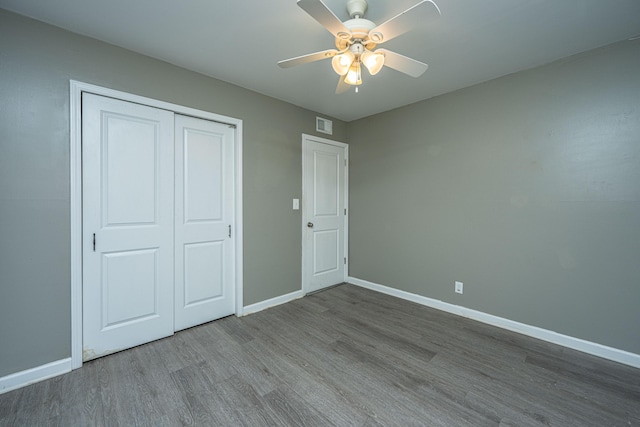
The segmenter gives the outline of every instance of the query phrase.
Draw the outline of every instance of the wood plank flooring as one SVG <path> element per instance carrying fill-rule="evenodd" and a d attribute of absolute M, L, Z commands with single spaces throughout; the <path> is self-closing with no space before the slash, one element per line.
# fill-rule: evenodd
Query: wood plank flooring
<path fill-rule="evenodd" d="M 635 369 L 357 287 L 345 284 L 244 318 L 230 317 L 178 333 L 171 337 L 89 362 L 79 370 L 0 396 L 0 426 L 232 426 L 241 425 L 326 426 L 640 426 L 640 370 Z"/>

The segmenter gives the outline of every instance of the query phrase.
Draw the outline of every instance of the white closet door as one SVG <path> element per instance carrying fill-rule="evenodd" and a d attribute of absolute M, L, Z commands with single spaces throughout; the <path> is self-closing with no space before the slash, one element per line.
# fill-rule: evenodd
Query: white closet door
<path fill-rule="evenodd" d="M 176 160 L 175 183 L 175 330 L 180 330 L 235 313 L 234 276 L 234 203 L 234 147 L 235 129 L 227 125 L 186 116 L 175 115 L 175 156 Z"/>
<path fill-rule="evenodd" d="M 167 111 L 90 94 L 83 94 L 82 160 L 83 164 L 83 359 L 87 360 L 173 334 L 173 308 L 174 146 L 174 114 Z"/>

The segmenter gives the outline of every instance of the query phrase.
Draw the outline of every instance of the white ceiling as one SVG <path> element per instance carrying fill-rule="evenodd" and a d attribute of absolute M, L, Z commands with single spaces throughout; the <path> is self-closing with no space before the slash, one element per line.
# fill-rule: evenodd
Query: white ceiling
<path fill-rule="evenodd" d="M 352 91 L 339 95 L 334 94 L 337 79 L 328 59 L 288 69 L 279 68 L 276 61 L 334 47 L 333 36 L 297 6 L 294 0 L 1 0 L 0 7 L 82 34 L 187 68 L 345 121 L 358 119 L 504 75 L 537 66 L 583 51 L 640 35 L 640 0 L 435 0 L 443 14 L 437 22 L 418 27 L 386 43 L 383 47 L 430 64 L 429 70 L 419 78 L 412 78 L 386 67 L 376 76 L 363 75 L 364 82 L 357 94 Z M 414 5 L 419 0 L 370 0 L 366 19 L 380 23 Z M 341 20 L 347 20 L 346 0 L 323 0 Z"/>

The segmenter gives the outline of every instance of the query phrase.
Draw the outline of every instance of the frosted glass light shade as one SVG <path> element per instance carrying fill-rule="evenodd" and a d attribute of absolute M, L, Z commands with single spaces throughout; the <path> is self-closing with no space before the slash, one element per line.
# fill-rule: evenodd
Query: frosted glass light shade
<path fill-rule="evenodd" d="M 384 64 L 384 60 L 385 58 L 383 54 L 379 53 L 372 52 L 368 50 L 362 54 L 361 59 L 363 63 L 366 67 L 371 75 L 377 74 L 382 68 Z"/>
<path fill-rule="evenodd" d="M 332 66 L 335 72 L 339 75 L 346 75 L 348 72 L 353 62 L 355 57 L 353 53 L 349 51 L 338 55 L 337 55 L 332 58 Z"/>
<path fill-rule="evenodd" d="M 351 66 L 347 73 L 344 81 L 348 84 L 353 85 L 362 85 L 361 73 L 360 62 L 356 60 Z"/>

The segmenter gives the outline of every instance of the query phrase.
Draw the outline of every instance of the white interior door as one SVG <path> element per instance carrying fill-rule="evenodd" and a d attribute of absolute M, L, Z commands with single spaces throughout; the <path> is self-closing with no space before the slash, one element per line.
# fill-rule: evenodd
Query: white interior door
<path fill-rule="evenodd" d="M 228 125 L 176 114 L 175 125 L 176 190 L 175 199 L 175 331 L 180 330 L 220 318 L 234 313 L 235 302 L 234 293 L 234 223 L 233 183 L 234 175 L 234 128 Z"/>
<path fill-rule="evenodd" d="M 308 293 L 343 282 L 346 277 L 346 197 L 347 145 L 304 134 L 303 139 L 303 292 Z"/>
<path fill-rule="evenodd" d="M 82 103 L 83 221 L 83 359 L 87 360 L 173 334 L 173 290 L 174 164 L 174 114 L 168 111 L 84 93 Z"/>

